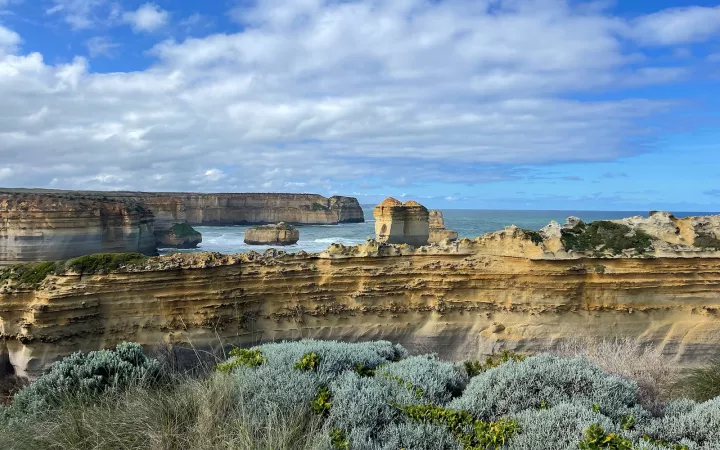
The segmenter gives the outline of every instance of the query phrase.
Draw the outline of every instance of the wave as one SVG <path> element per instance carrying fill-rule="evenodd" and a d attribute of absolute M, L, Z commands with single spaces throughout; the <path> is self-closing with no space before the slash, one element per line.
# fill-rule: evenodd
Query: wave
<path fill-rule="evenodd" d="M 353 239 L 338 237 L 331 237 L 329 238 L 319 238 L 312 241 L 312 242 L 319 243 L 327 243 L 331 244 L 333 243 L 354 244 L 360 241 Z"/>

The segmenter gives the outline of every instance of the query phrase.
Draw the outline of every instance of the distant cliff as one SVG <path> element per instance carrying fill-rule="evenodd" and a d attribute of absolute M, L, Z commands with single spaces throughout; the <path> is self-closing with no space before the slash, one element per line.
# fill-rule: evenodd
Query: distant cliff
<path fill-rule="evenodd" d="M 112 199 L 61 194 L 9 193 L 0 192 L 0 266 L 29 261 L 47 261 L 65 259 L 92 253 L 121 252 L 137 252 L 149 255 L 157 255 L 154 234 L 154 221 L 152 212 L 139 203 L 130 199 Z"/>

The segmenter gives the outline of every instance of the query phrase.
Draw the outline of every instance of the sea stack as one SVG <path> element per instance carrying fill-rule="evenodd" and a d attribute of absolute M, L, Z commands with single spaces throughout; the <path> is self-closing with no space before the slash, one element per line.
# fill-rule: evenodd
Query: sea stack
<path fill-rule="evenodd" d="M 258 226 L 245 231 L 244 242 L 249 245 L 275 245 L 279 246 L 292 245 L 297 243 L 299 239 L 299 230 L 283 222 L 273 225 Z"/>
<path fill-rule="evenodd" d="M 438 243 L 447 240 L 457 240 L 458 234 L 456 231 L 447 229 L 445 227 L 443 215 L 442 211 L 438 210 L 429 210 L 429 243 Z"/>
<path fill-rule="evenodd" d="M 429 236 L 429 212 L 423 205 L 411 200 L 404 204 L 396 199 L 390 197 L 374 208 L 376 239 L 380 242 L 395 244 L 427 245 Z"/>

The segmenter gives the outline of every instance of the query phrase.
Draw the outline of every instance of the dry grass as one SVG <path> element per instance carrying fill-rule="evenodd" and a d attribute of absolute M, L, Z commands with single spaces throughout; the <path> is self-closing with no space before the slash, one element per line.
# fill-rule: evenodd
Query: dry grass
<path fill-rule="evenodd" d="M 715 360 L 706 365 L 686 369 L 673 385 L 673 393 L 677 396 L 690 398 L 699 402 L 703 402 L 711 399 L 720 396 L 720 360 Z"/>
<path fill-rule="evenodd" d="M 118 397 L 105 398 L 91 405 L 75 400 L 70 402 L 58 411 L 43 417 L 26 418 L 2 430 L 3 442 L 9 445 L 9 450 L 35 450 L 46 449 L 69 450 L 183 450 L 187 449 L 208 450 L 313 450 L 313 438 L 320 430 L 321 424 L 316 416 L 288 411 L 279 412 L 268 420 L 268 425 L 262 428 L 253 428 L 250 424 L 248 406 L 239 395 L 236 383 L 230 375 L 216 374 L 204 380 L 188 379 L 174 383 L 172 389 L 133 389 Z"/>
<path fill-rule="evenodd" d="M 637 382 L 639 389 L 639 403 L 652 411 L 657 411 L 673 392 L 673 385 L 678 375 L 677 365 L 670 357 L 663 355 L 661 349 L 652 345 L 642 344 L 635 340 L 629 339 L 618 339 L 614 340 L 580 340 L 568 342 L 561 345 L 555 352 L 564 356 L 584 356 L 606 372 Z"/>

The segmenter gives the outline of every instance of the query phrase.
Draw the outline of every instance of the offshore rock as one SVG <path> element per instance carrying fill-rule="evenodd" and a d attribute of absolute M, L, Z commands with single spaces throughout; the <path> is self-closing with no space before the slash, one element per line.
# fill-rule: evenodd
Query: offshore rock
<path fill-rule="evenodd" d="M 446 240 L 456 240 L 458 237 L 458 233 L 453 230 L 446 229 L 443 216 L 442 211 L 438 210 L 429 210 L 429 236 L 428 243 L 437 243 Z"/>
<path fill-rule="evenodd" d="M 413 200 L 403 203 L 393 198 L 388 198 L 374 208 L 373 213 L 375 220 L 376 239 L 380 242 L 397 244 L 422 245 L 428 244 L 429 236 L 429 211 L 423 206 Z"/>
<path fill-rule="evenodd" d="M 177 223 L 164 230 L 155 229 L 155 235 L 156 245 L 160 248 L 170 248 L 189 249 L 196 248 L 202 241 L 202 235 L 192 227 L 186 223 Z"/>
<path fill-rule="evenodd" d="M 31 261 L 49 261 L 67 259 L 92 253 L 137 252 L 149 255 L 157 255 L 154 234 L 154 219 L 151 211 L 131 199 L 115 200 L 59 194 L 8 193 L 0 192 L 0 266 Z"/>
<path fill-rule="evenodd" d="M 299 239 L 299 230 L 282 222 L 275 225 L 270 225 L 251 228 L 245 231 L 244 242 L 250 245 L 277 245 L 282 246 L 289 245 L 293 245 L 297 243 Z"/>

